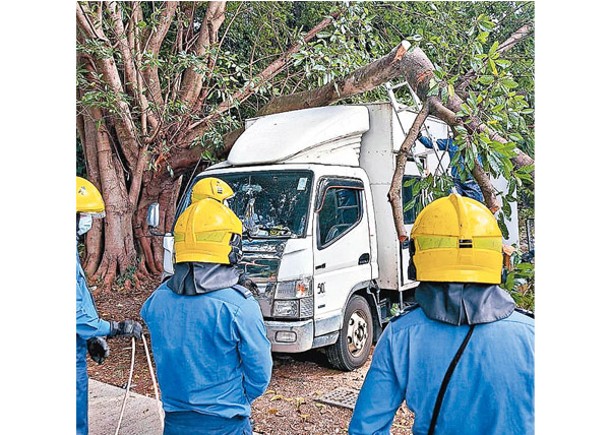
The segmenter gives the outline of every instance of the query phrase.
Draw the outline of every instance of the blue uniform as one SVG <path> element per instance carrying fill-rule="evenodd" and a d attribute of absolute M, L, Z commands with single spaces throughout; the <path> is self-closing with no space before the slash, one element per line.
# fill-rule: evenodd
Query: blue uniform
<path fill-rule="evenodd" d="M 480 202 L 484 203 L 484 199 L 480 188 L 476 182 L 469 175 L 465 180 L 461 180 L 459 173 L 459 167 L 453 166 L 451 169 L 451 175 L 458 193 L 462 195 L 479 201 Z M 458 151 L 458 147 L 454 142 L 452 138 L 446 139 L 438 139 L 436 142 L 438 149 L 442 151 L 447 151 L 451 160 Z M 432 149 L 434 144 L 432 142 L 428 137 L 422 136 L 417 139 L 427 148 Z M 462 157 L 459 162 L 462 171 L 465 169 Z M 479 157 L 477 162 L 480 162 Z"/>
<path fill-rule="evenodd" d="M 88 432 L 88 384 L 87 363 L 86 359 L 87 353 L 87 347 L 86 343 L 88 339 L 97 336 L 107 336 L 110 332 L 110 323 L 100 318 L 98 314 L 91 294 L 88 288 L 86 279 L 77 251 L 76 256 L 76 389 L 77 409 L 76 413 L 77 423 L 77 435 L 86 435 Z"/>
<path fill-rule="evenodd" d="M 165 433 L 197 433 L 197 427 L 204 433 L 235 433 L 236 429 L 248 431 L 251 403 L 265 391 L 270 381 L 272 365 L 271 346 L 267 337 L 260 308 L 255 299 L 232 288 L 224 288 L 197 295 L 176 294 L 165 281 L 147 300 L 141 310 L 141 314 L 150 332 L 152 347 L 165 414 Z M 214 424 L 217 430 L 210 429 Z"/>
<path fill-rule="evenodd" d="M 436 425 L 436 433 L 444 435 L 510 435 L 534 434 L 534 320 L 515 311 L 507 317 L 488 323 L 477 324 L 469 342 L 450 380 Z M 420 307 L 389 323 L 375 348 L 371 365 L 358 398 L 349 429 L 351 435 L 389 434 L 395 413 L 403 401 L 415 415 L 413 434 L 427 434 L 437 396 L 445 373 L 469 329 L 467 324 L 453 325 L 428 318 Z"/>

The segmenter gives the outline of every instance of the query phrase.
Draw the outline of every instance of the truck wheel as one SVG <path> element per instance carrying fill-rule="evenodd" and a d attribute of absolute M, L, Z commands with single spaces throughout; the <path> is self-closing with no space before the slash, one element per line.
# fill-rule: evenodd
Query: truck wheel
<path fill-rule="evenodd" d="M 349 371 L 359 368 L 367 361 L 371 349 L 373 334 L 373 324 L 370 308 L 366 300 L 362 296 L 356 295 L 350 299 L 347 305 L 344 318 L 344 323 L 337 342 L 328 348 L 327 353 L 328 360 L 331 365 L 340 370 Z"/>

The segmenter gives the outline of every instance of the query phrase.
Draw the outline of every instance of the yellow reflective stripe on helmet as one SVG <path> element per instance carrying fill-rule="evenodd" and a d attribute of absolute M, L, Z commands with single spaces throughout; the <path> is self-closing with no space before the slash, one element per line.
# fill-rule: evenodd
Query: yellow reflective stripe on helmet
<path fill-rule="evenodd" d="M 228 232 L 222 231 L 216 231 L 212 232 L 203 232 L 195 233 L 195 237 L 197 241 L 221 242 L 223 241 L 227 233 Z"/>
<path fill-rule="evenodd" d="M 174 235 L 174 242 L 183 242 L 185 239 L 185 235 L 184 233 L 180 233 L 176 232 Z"/>
<path fill-rule="evenodd" d="M 483 249 L 495 251 L 502 251 L 502 240 L 499 238 L 473 238 L 473 247 L 477 249 Z"/>
<path fill-rule="evenodd" d="M 458 248 L 458 237 L 434 236 L 419 236 L 414 239 L 417 244 L 417 249 L 420 250 L 434 249 L 445 248 Z"/>
<path fill-rule="evenodd" d="M 417 249 L 422 251 L 430 249 L 434 249 L 459 248 L 459 237 L 441 236 L 419 236 L 415 238 L 417 245 Z M 473 238 L 473 248 L 490 250 L 495 251 L 501 251 L 502 246 L 502 242 L 500 238 Z"/>

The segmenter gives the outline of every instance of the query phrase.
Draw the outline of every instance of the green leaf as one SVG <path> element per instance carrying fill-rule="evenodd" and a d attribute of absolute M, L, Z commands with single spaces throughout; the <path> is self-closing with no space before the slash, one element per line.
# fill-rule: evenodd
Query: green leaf
<path fill-rule="evenodd" d="M 455 95 L 454 87 L 453 85 L 449 83 L 447 86 L 448 90 L 448 94 L 451 98 L 452 97 Z"/>
<path fill-rule="evenodd" d="M 512 62 L 506 59 L 498 59 L 494 62 L 496 62 L 496 64 L 503 68 L 507 68 L 511 66 Z"/>
<path fill-rule="evenodd" d="M 483 31 L 484 32 L 480 32 L 476 38 L 476 40 L 484 44 L 486 42 L 489 35 L 489 32 Z"/>
<path fill-rule="evenodd" d="M 483 75 L 478 78 L 478 82 L 479 82 L 484 85 L 488 85 L 494 82 L 495 78 L 491 75 Z"/>
<path fill-rule="evenodd" d="M 496 67 L 495 62 L 491 59 L 489 57 L 489 65 L 491 68 L 494 75 L 496 76 L 498 75 L 498 71 Z"/>
<path fill-rule="evenodd" d="M 500 83 L 508 89 L 518 88 L 518 83 L 514 80 L 510 78 L 502 78 L 501 80 L 500 78 Z"/>
<path fill-rule="evenodd" d="M 488 54 L 489 58 L 492 58 L 494 54 L 495 54 L 498 47 L 498 43 L 496 40 L 492 45 L 490 49 Z"/>

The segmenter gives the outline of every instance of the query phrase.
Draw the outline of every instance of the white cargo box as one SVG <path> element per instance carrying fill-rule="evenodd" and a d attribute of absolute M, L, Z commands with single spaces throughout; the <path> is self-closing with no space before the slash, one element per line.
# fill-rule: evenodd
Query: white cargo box
<path fill-rule="evenodd" d="M 359 166 L 358 158 L 362 134 L 369 130 L 369 121 L 367 109 L 362 106 L 329 106 L 281 113 L 248 120 L 246 129 L 236 141 L 227 159 L 228 163 L 233 166 L 256 165 L 275 163 L 314 163 L 330 165 L 340 165 Z"/>

